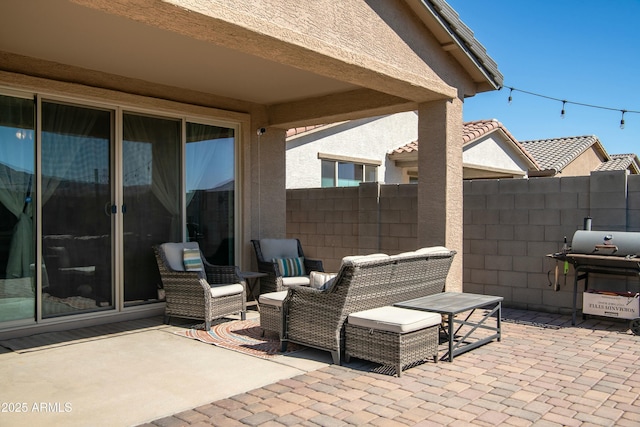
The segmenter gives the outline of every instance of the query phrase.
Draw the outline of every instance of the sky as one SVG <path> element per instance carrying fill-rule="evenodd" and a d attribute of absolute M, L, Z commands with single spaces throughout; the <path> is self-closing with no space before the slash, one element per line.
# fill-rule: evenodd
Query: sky
<path fill-rule="evenodd" d="M 640 155 L 640 114 L 632 111 L 640 112 L 640 0 L 446 0 L 485 48 L 489 56 L 497 63 L 504 80 L 502 90 L 480 93 L 464 101 L 464 120 L 498 119 L 518 141 L 575 136 L 596 135 L 609 155 L 632 153 Z M 560 100 L 555 101 L 514 90 L 511 94 L 512 102 L 508 102 L 510 91 L 509 87 Z M 615 111 L 571 104 L 572 102 L 614 109 Z M 620 130 L 621 110 L 628 110 L 624 115 L 625 128 Z M 562 100 L 566 100 L 565 117 L 561 118 Z"/>

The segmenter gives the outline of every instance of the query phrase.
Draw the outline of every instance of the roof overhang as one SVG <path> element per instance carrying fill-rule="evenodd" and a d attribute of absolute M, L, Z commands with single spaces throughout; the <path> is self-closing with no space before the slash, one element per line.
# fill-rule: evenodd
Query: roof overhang
<path fill-rule="evenodd" d="M 518 171 L 491 167 L 484 165 L 477 165 L 469 163 L 463 163 L 463 179 L 488 179 L 511 178 L 521 178 L 527 175 L 527 171 Z"/>
<path fill-rule="evenodd" d="M 237 5 L 227 2 L 194 2 L 190 0 L 49 0 L 43 1 L 3 0 L 0 4 L 0 71 L 16 73 L 144 95 L 244 112 L 257 108 L 266 107 L 266 125 L 288 128 L 303 124 L 316 124 L 414 110 L 418 103 L 455 97 L 458 93 L 451 83 L 384 63 L 375 64 L 375 57 L 365 58 L 373 63 L 365 64 L 359 54 L 329 43 L 278 25 L 256 11 L 269 4 L 252 4 L 248 0 Z M 473 33 L 457 34 L 467 27 L 454 27 L 441 14 L 452 10 L 441 0 L 406 0 L 411 9 L 438 40 L 442 49 L 450 53 L 460 64 L 480 91 L 499 88 L 501 76 L 491 75 L 488 57 L 469 48 L 468 37 Z"/>

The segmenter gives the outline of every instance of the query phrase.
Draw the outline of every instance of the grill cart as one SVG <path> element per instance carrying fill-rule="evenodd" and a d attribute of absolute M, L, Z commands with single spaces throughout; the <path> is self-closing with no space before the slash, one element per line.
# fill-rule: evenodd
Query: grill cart
<path fill-rule="evenodd" d="M 604 290 L 589 290 L 589 274 L 613 275 L 640 278 L 640 233 L 632 232 L 579 230 L 574 234 L 571 246 L 568 250 L 550 255 L 554 259 L 567 262 L 573 265 L 575 271 L 573 292 L 572 325 L 576 324 L 576 306 L 579 281 L 584 281 L 583 306 L 583 314 L 593 314 L 602 316 L 629 319 L 631 332 L 640 336 L 640 315 L 639 300 L 640 292 L 616 292 Z"/>

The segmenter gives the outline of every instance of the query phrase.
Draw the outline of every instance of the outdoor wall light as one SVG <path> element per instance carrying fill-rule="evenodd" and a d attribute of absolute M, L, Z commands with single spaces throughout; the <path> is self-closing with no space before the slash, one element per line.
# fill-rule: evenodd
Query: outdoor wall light
<path fill-rule="evenodd" d="M 263 135 L 266 131 L 267 130 L 263 127 L 262 127 L 257 130 L 257 135 L 259 136 Z"/>

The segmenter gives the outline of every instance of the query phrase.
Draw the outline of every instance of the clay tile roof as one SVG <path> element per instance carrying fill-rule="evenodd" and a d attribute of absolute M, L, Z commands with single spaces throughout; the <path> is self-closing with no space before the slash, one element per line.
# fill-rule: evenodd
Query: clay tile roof
<path fill-rule="evenodd" d="M 608 159 L 609 157 L 596 136 L 587 136 L 565 137 L 550 139 L 523 141 L 521 143 L 524 147 L 536 160 L 542 170 L 553 170 L 559 172 L 589 148 L 595 144 L 597 149 Z"/>
<path fill-rule="evenodd" d="M 494 119 L 492 120 L 481 120 L 469 122 L 464 123 L 463 128 L 463 144 L 467 144 L 467 143 L 480 137 L 481 136 L 486 134 L 493 130 L 503 127 L 501 123 Z"/>
<path fill-rule="evenodd" d="M 489 120 L 481 120 L 463 123 L 463 144 L 466 144 L 496 129 L 501 128 L 514 142 L 518 142 L 516 140 L 500 122 L 494 119 Z M 418 152 L 418 142 L 415 141 L 393 150 L 390 154 L 396 154 L 414 152 Z"/>
<path fill-rule="evenodd" d="M 612 158 L 608 161 L 602 162 L 595 171 L 606 171 L 629 170 L 635 174 L 639 173 L 639 164 L 637 156 L 634 154 L 616 154 L 609 156 Z"/>
<path fill-rule="evenodd" d="M 418 152 L 418 143 L 419 142 L 415 141 L 407 144 L 391 151 L 390 154 L 398 154 L 405 153 Z"/>
<path fill-rule="evenodd" d="M 494 119 L 487 120 L 482 120 L 467 122 L 463 124 L 463 146 L 477 139 L 482 136 L 499 129 L 511 140 L 528 160 L 537 167 L 539 166 L 536 160 L 498 120 Z M 389 154 L 398 154 L 416 152 L 418 151 L 418 142 L 415 141 L 391 151 Z"/>

